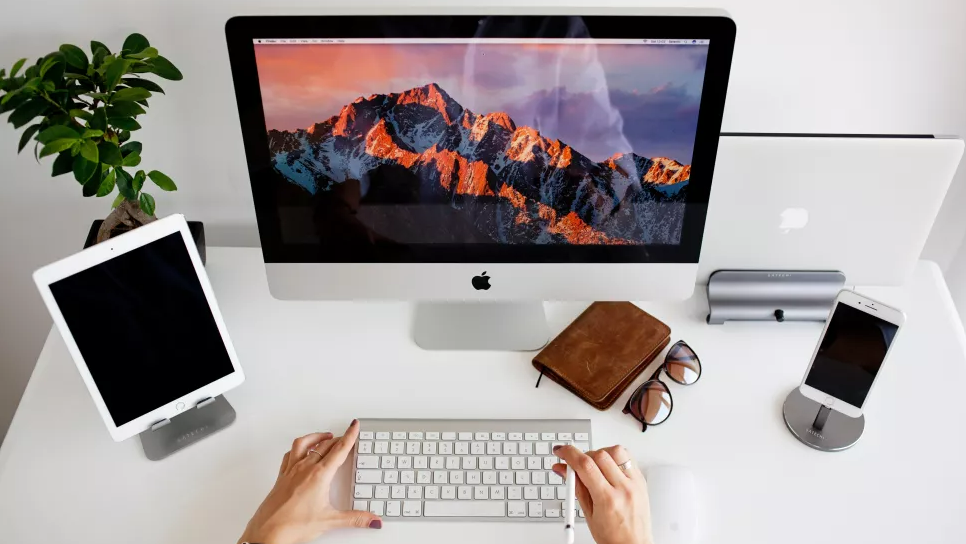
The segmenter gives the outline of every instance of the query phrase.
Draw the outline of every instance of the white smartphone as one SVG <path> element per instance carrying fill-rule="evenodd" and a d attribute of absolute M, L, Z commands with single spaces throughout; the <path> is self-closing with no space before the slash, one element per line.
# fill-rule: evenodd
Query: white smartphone
<path fill-rule="evenodd" d="M 901 311 L 851 291 L 843 290 L 838 295 L 799 389 L 803 395 L 848 416 L 855 418 L 861 416 L 864 404 L 888 355 L 905 318 Z"/>

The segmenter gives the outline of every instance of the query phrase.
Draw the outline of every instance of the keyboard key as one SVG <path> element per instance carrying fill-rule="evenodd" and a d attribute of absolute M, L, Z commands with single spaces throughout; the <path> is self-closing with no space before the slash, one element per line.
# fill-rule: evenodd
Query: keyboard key
<path fill-rule="evenodd" d="M 562 441 L 572 441 L 573 437 L 572 433 L 558 433 L 557 436 L 557 440 Z"/>
<path fill-rule="evenodd" d="M 368 441 L 360 442 L 358 446 L 358 450 L 360 454 L 368 454 L 372 453 L 373 447 L 373 443 Z"/>
<path fill-rule="evenodd" d="M 471 432 L 459 432 L 458 435 L 458 440 L 463 441 L 471 441 L 473 438 L 473 433 Z"/>
<path fill-rule="evenodd" d="M 427 457 L 423 456 L 418 456 L 413 458 L 413 468 L 418 469 L 424 469 L 428 468 L 428 464 Z"/>
<path fill-rule="evenodd" d="M 391 469 L 395 468 L 395 462 L 396 458 L 393 456 L 383 456 L 381 459 L 381 468 L 386 469 Z"/>
<path fill-rule="evenodd" d="M 396 467 L 400 469 L 408 469 L 412 468 L 412 458 L 407 456 L 398 456 Z"/>
<path fill-rule="evenodd" d="M 486 455 L 498 455 L 502 453 L 502 448 L 500 443 L 491 441 L 486 443 Z"/>
<path fill-rule="evenodd" d="M 434 469 L 440 469 L 445 468 L 445 458 L 440 456 L 430 457 L 429 468 Z"/>
<path fill-rule="evenodd" d="M 395 440 L 405 440 L 407 437 L 407 433 L 403 431 L 404 432 L 402 432 L 397 431 L 392 433 L 392 439 Z"/>
<path fill-rule="evenodd" d="M 357 459 L 357 467 L 363 469 L 372 469 L 379 468 L 379 457 L 374 455 L 359 455 Z"/>
<path fill-rule="evenodd" d="M 562 477 L 558 475 L 554 472 L 548 472 L 548 483 L 551 485 L 561 485 L 564 483 Z"/>
<path fill-rule="evenodd" d="M 526 484 L 530 484 L 530 473 L 523 471 L 515 472 L 515 482 L 517 485 Z"/>
<path fill-rule="evenodd" d="M 427 432 L 425 438 L 427 440 L 439 440 L 440 438 L 440 433 L 438 432 Z"/>
<path fill-rule="evenodd" d="M 383 476 L 384 480 L 383 481 L 388 484 L 393 484 L 398 483 L 399 476 L 397 471 L 384 471 Z"/>
<path fill-rule="evenodd" d="M 583 518 L 585 517 L 584 512 L 578 505 L 577 513 L 578 517 Z"/>
<path fill-rule="evenodd" d="M 422 517 L 422 501 L 417 500 L 413 501 L 403 501 L 402 512 L 404 517 Z"/>
<path fill-rule="evenodd" d="M 547 482 L 547 472 L 538 470 L 531 473 L 531 483 L 535 485 L 545 485 Z"/>
<path fill-rule="evenodd" d="M 441 435 L 441 439 L 444 440 L 449 441 L 453 441 L 457 439 L 457 434 L 454 432 L 443 432 Z"/>
<path fill-rule="evenodd" d="M 372 440 L 374 437 L 374 433 L 370 431 L 360 431 L 359 438 L 361 440 Z"/>
<path fill-rule="evenodd" d="M 524 499 L 529 500 L 535 500 L 539 498 L 539 488 L 535 486 L 524 486 L 523 490 L 524 494 Z"/>
<path fill-rule="evenodd" d="M 432 475 L 431 471 L 417 471 L 416 484 L 427 484 L 431 483 Z"/>
<path fill-rule="evenodd" d="M 368 511 L 367 501 L 361 500 L 363 501 L 353 501 L 353 509 L 356 510 Z"/>
<path fill-rule="evenodd" d="M 464 475 L 463 471 L 450 471 L 449 476 L 450 483 L 455 484 L 460 484 L 464 483 Z"/>
<path fill-rule="evenodd" d="M 518 451 L 520 455 L 527 455 L 525 456 L 533 455 L 533 444 L 529 442 L 523 442 L 518 444 Z"/>
<path fill-rule="evenodd" d="M 445 471 L 435 471 L 433 474 L 433 483 L 438 484 L 444 484 L 448 483 L 448 473 Z"/>
<path fill-rule="evenodd" d="M 455 455 L 469 455 L 469 442 L 455 442 Z"/>
<path fill-rule="evenodd" d="M 380 442 L 375 442 L 374 445 L 373 453 L 378 454 L 384 454 L 388 453 L 389 443 L 384 441 Z"/>
<path fill-rule="evenodd" d="M 543 467 L 546 470 L 552 470 L 552 466 L 558 462 L 558 458 L 554 456 L 549 456 L 544 458 L 544 462 Z"/>
<path fill-rule="evenodd" d="M 503 442 L 503 455 L 516 455 L 518 450 L 518 445 L 514 442 Z"/>
<path fill-rule="evenodd" d="M 526 470 L 526 463 L 525 458 L 521 457 L 512 457 L 511 460 L 511 468 L 514 470 Z"/>
<path fill-rule="evenodd" d="M 507 439 L 511 441 L 518 441 L 523 440 L 523 433 L 518 433 L 510 432 L 512 433 L 508 433 L 508 437 Z"/>
<path fill-rule="evenodd" d="M 422 490 L 423 490 L 422 486 L 408 486 L 407 491 L 407 499 L 422 499 Z"/>
<path fill-rule="evenodd" d="M 438 446 L 438 453 L 441 455 L 452 455 L 453 451 L 453 442 L 440 442 Z"/>
<path fill-rule="evenodd" d="M 396 517 L 400 516 L 400 501 L 388 501 L 386 507 L 386 517 Z"/>
<path fill-rule="evenodd" d="M 368 499 L 373 497 L 373 485 L 366 485 L 356 484 L 354 492 L 354 498 L 359 499 Z M 367 508 L 363 508 L 364 511 Z"/>
<path fill-rule="evenodd" d="M 473 455 L 485 455 L 485 444 L 482 442 L 472 442 L 470 452 Z"/>
<path fill-rule="evenodd" d="M 457 491 L 457 498 L 460 500 L 468 500 L 472 499 L 472 486 L 458 486 Z"/>
<path fill-rule="evenodd" d="M 522 499 L 522 488 L 518 486 L 511 486 L 507 488 L 507 498 L 510 500 L 518 500 Z"/>
<path fill-rule="evenodd" d="M 542 433 L 541 436 L 540 440 L 545 441 L 552 441 L 557 440 L 556 437 L 555 433 Z"/>
<path fill-rule="evenodd" d="M 498 470 L 507 470 L 510 466 L 510 462 L 508 457 L 496 457 L 495 460 L 495 468 Z"/>
<path fill-rule="evenodd" d="M 524 435 L 524 439 L 528 441 L 535 441 L 539 440 L 539 433 L 534 433 L 530 432 L 532 433 L 525 433 Z"/>
<path fill-rule="evenodd" d="M 424 489 L 424 498 L 429 499 L 439 499 L 439 486 L 426 486 Z"/>
<path fill-rule="evenodd" d="M 541 458 L 537 457 L 527 457 L 527 469 L 536 471 L 541 469 Z"/>
<path fill-rule="evenodd" d="M 435 455 L 437 452 L 437 442 L 424 442 L 422 446 L 422 453 L 425 455 Z"/>
<path fill-rule="evenodd" d="M 376 485 L 375 488 L 375 498 L 380 499 L 388 499 L 390 496 L 390 485 Z"/>
<path fill-rule="evenodd" d="M 574 433 L 574 440 L 576 441 L 589 442 L 589 433 Z"/>
<path fill-rule="evenodd" d="M 575 442 L 574 445 L 575 447 L 583 452 L 589 451 L 590 450 L 590 446 L 589 442 Z"/>
<path fill-rule="evenodd" d="M 549 442 L 539 442 L 535 444 L 535 451 L 536 455 L 544 456 L 549 455 L 551 451 Z"/>
<path fill-rule="evenodd" d="M 382 471 L 377 469 L 375 470 L 357 470 L 355 480 L 357 484 L 373 484 L 382 483 Z"/>
<path fill-rule="evenodd" d="M 491 470 L 494 468 L 493 463 L 493 457 L 480 457 L 478 460 L 478 468 L 482 470 Z"/>
<path fill-rule="evenodd" d="M 544 517 L 543 503 L 539 501 L 529 502 L 528 509 L 528 513 L 529 517 Z"/>
<path fill-rule="evenodd" d="M 391 436 L 389 432 L 376 432 L 375 435 L 375 439 L 378 440 L 388 440 L 392 437 Z"/>
<path fill-rule="evenodd" d="M 385 515 L 385 501 L 371 501 L 369 507 L 369 511 L 377 516 L 381 516 Z"/>
<path fill-rule="evenodd" d="M 474 500 L 486 500 L 489 498 L 488 489 L 486 486 L 476 486 L 474 489 Z"/>
<path fill-rule="evenodd" d="M 411 442 L 407 442 L 406 449 L 406 453 L 410 455 L 416 455 L 420 454 L 421 450 L 421 443 L 419 442 L 409 441 Z"/>
<path fill-rule="evenodd" d="M 543 500 L 553 500 L 555 497 L 554 488 L 549 486 L 544 486 L 540 488 L 540 498 Z"/>
<path fill-rule="evenodd" d="M 559 500 L 566 500 L 566 495 L 567 493 L 566 486 L 560 486 L 555 488 L 556 490 L 556 498 Z"/>
<path fill-rule="evenodd" d="M 491 499 L 496 500 L 501 500 L 505 499 L 505 488 L 502 486 L 495 486 L 490 488 L 490 495 Z"/>
<path fill-rule="evenodd" d="M 506 434 L 501 432 L 494 432 L 496 433 L 492 433 L 492 440 L 497 441 L 502 441 L 506 440 Z"/>
<path fill-rule="evenodd" d="M 495 485 L 498 481 L 498 477 L 496 471 L 485 471 L 482 475 L 482 483 L 486 485 Z"/>
<path fill-rule="evenodd" d="M 410 431 L 408 436 L 409 440 L 423 440 L 424 434 L 423 436 L 423 432 Z"/>
<path fill-rule="evenodd" d="M 499 483 L 503 485 L 508 485 L 513 484 L 513 472 L 507 471 L 501 471 L 499 474 Z"/>
<path fill-rule="evenodd" d="M 476 469 L 477 461 L 476 457 L 462 457 L 462 468 L 466 470 Z"/>
<path fill-rule="evenodd" d="M 456 488 L 453 486 L 442 486 L 440 495 L 442 499 L 446 500 L 450 500 L 455 499 L 456 495 Z"/>
<path fill-rule="evenodd" d="M 558 509 L 546 509 L 545 507 L 544 514 L 545 512 L 545 517 L 552 518 L 559 518 L 560 516 L 560 510 Z"/>
<path fill-rule="evenodd" d="M 390 443 L 390 453 L 396 455 L 405 453 L 405 442 L 394 441 Z"/>
<path fill-rule="evenodd" d="M 406 487 L 402 485 L 392 485 L 391 488 L 391 497 L 394 499 L 404 499 L 406 495 Z"/>
<path fill-rule="evenodd" d="M 445 467 L 450 470 L 459 469 L 461 465 L 460 464 L 460 457 L 451 456 L 446 458 Z"/>
<path fill-rule="evenodd" d="M 478 471 L 467 471 L 465 474 L 465 480 L 467 484 L 473 485 L 477 485 L 481 483 L 481 473 Z"/>
<path fill-rule="evenodd" d="M 426 501 L 425 508 L 424 517 L 506 517 L 507 505 L 502 501 L 470 501 L 466 502 L 446 501 Z"/>
<path fill-rule="evenodd" d="M 522 501 L 507 501 L 507 511 L 509 517 L 526 517 L 527 514 L 526 503 Z"/>
<path fill-rule="evenodd" d="M 475 440 L 480 441 L 486 441 L 490 440 L 490 436 L 488 432 L 476 432 L 475 435 Z"/>
<path fill-rule="evenodd" d="M 400 483 L 405 484 L 411 484 L 415 483 L 415 472 L 411 470 L 405 471 L 400 471 Z"/>

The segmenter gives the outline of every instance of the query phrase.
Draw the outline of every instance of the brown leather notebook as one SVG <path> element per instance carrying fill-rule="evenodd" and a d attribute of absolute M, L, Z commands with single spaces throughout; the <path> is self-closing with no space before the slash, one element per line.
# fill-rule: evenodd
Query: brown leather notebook
<path fill-rule="evenodd" d="M 629 302 L 595 302 L 544 348 L 533 360 L 533 365 L 544 375 L 566 388 L 591 405 L 600 410 L 608 409 L 669 342 L 671 330 L 667 325 Z"/>

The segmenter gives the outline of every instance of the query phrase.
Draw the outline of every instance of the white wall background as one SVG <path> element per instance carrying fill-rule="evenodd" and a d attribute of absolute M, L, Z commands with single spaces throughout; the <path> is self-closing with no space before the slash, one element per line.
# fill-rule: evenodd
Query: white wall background
<path fill-rule="evenodd" d="M 723 131 L 966 134 L 966 1 L 950 0 L 760 0 L 539 2 L 527 2 L 549 13 L 565 13 L 564 6 L 715 7 L 726 9 L 737 23 L 738 33 Z M 0 65 L 8 67 L 19 57 L 36 58 L 67 42 L 85 46 L 93 38 L 116 50 L 129 32 L 141 32 L 184 72 L 184 81 L 164 84 L 168 96 L 154 98 L 137 139 L 145 144 L 143 168 L 160 168 L 179 183 L 178 193 L 157 195 L 159 214 L 177 211 L 205 222 L 210 245 L 258 245 L 258 241 L 223 30 L 225 21 L 232 15 L 263 13 L 324 13 L 348 4 L 363 13 L 380 5 L 399 7 L 399 2 L 376 1 L 170 0 L 0 0 Z M 38 166 L 29 152 L 16 156 L 18 135 L 5 124 L 0 129 L 0 180 L 4 186 L 0 204 L 0 438 L 4 433 L 51 325 L 29 276 L 33 269 L 79 250 L 91 220 L 109 212 L 110 199 L 81 199 L 79 186 L 68 176 L 49 178 L 49 164 Z M 941 264 L 964 311 L 966 302 L 966 216 L 966 169 L 961 167 L 923 255 Z M 521 4 L 497 0 L 485 5 Z"/>

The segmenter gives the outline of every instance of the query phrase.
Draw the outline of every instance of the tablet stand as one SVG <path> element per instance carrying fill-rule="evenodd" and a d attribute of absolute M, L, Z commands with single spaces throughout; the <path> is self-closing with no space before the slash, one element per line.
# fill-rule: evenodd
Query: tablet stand
<path fill-rule="evenodd" d="M 721 324 L 729 320 L 777 321 L 825 321 L 840 290 L 844 287 L 845 277 L 840 271 L 774 271 L 720 270 L 713 273 L 708 280 L 707 291 L 709 310 L 706 320 L 708 324 Z"/>
<path fill-rule="evenodd" d="M 783 414 L 786 425 L 793 435 L 808 446 L 821 451 L 842 451 L 854 445 L 862 435 L 864 428 L 864 414 L 857 418 L 850 417 L 804 396 L 797 386 L 788 396 L 783 405 Z"/>
<path fill-rule="evenodd" d="M 219 396 L 201 401 L 197 405 L 174 417 L 157 422 L 148 430 L 139 435 L 145 455 L 149 460 L 158 461 L 225 428 L 233 423 L 237 413 L 223 396 Z"/>

